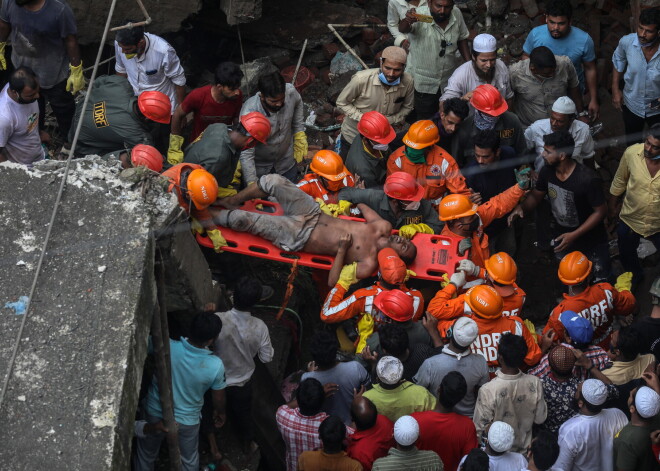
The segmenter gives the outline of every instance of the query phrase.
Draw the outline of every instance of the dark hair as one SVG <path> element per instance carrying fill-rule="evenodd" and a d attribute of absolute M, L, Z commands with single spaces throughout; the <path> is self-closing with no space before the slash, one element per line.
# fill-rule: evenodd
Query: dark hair
<path fill-rule="evenodd" d="M 572 157 L 575 147 L 575 142 L 569 131 L 565 130 L 559 130 L 543 136 L 543 140 L 545 145 L 550 147 L 554 147 L 557 152 L 566 154 L 570 158 Z"/>
<path fill-rule="evenodd" d="M 495 153 L 500 147 L 500 141 L 499 132 L 492 130 L 479 130 L 474 138 L 474 146 L 478 147 L 482 149 L 490 149 Z"/>
<path fill-rule="evenodd" d="M 401 357 L 409 347 L 409 340 L 408 335 L 405 330 L 401 326 L 393 324 L 386 324 L 379 328 L 379 337 L 381 348 L 389 355 L 396 357 Z"/>
<path fill-rule="evenodd" d="M 216 338 L 222 330 L 222 322 L 218 316 L 213 313 L 207 312 L 198 312 L 193 319 L 191 325 L 189 339 L 195 343 L 203 343 Z"/>
<path fill-rule="evenodd" d="M 540 430 L 531 444 L 531 451 L 536 467 L 544 471 L 550 469 L 558 459 L 560 451 L 557 435 L 547 430 Z"/>
<path fill-rule="evenodd" d="M 319 428 L 319 435 L 325 451 L 338 452 L 342 449 L 342 443 L 346 436 L 346 427 L 340 418 L 334 415 L 331 415 L 324 419 Z"/>
<path fill-rule="evenodd" d="M 572 17 L 573 10 L 569 0 L 550 0 L 546 6 L 546 15 L 556 17 L 566 17 L 570 20 Z"/>
<path fill-rule="evenodd" d="M 258 91 L 265 97 L 272 98 L 285 93 L 285 88 L 286 84 L 283 78 L 279 72 L 274 72 L 269 74 L 263 75 L 259 78 L 258 83 Z"/>
<path fill-rule="evenodd" d="M 118 30 L 116 34 L 115 39 L 120 45 L 129 46 L 136 46 L 140 40 L 144 38 L 145 29 L 144 26 L 134 26 L 132 27 Z M 133 23 L 133 20 L 128 19 L 124 21 L 124 24 Z"/>
<path fill-rule="evenodd" d="M 310 351 L 312 358 L 317 365 L 322 368 L 330 367 L 335 363 L 337 351 L 339 347 L 339 343 L 335 334 L 324 330 L 320 330 L 314 334 L 311 340 L 310 347 Z"/>
<path fill-rule="evenodd" d="M 585 402 L 585 407 L 589 412 L 593 414 L 597 414 L 601 412 L 604 408 L 605 404 L 597 405 L 592 404 L 587 401 L 584 397 L 581 391 L 580 392 L 580 399 Z"/>
<path fill-rule="evenodd" d="M 467 392 L 467 383 L 463 375 L 457 371 L 451 371 L 445 375 L 440 384 L 438 400 L 445 408 L 450 410 L 453 409 L 456 404 L 463 400 Z"/>
<path fill-rule="evenodd" d="M 376 424 L 378 412 L 376 407 L 371 400 L 363 396 L 362 398 L 362 402 L 364 406 L 364 410 L 360 412 L 361 406 L 356 402 L 352 402 L 350 413 L 357 430 L 367 430 L 371 428 Z"/>
<path fill-rule="evenodd" d="M 501 336 L 499 345 L 498 352 L 508 367 L 515 368 L 519 368 L 523 365 L 524 359 L 528 352 L 528 348 L 524 338 L 521 336 L 510 333 L 506 333 Z"/>
<path fill-rule="evenodd" d="M 35 90 L 38 86 L 38 84 L 36 75 L 32 69 L 25 66 L 20 66 L 11 73 L 9 81 L 9 89 L 21 93 L 25 87 Z"/>
<path fill-rule="evenodd" d="M 618 332 L 618 336 L 616 348 L 620 351 L 625 361 L 633 361 L 640 353 L 640 348 L 639 341 L 634 330 L 628 327 L 621 327 Z"/>
<path fill-rule="evenodd" d="M 648 26 L 649 25 L 655 25 L 658 30 L 660 27 L 660 11 L 656 8 L 648 8 L 642 10 L 639 17 L 639 24 Z"/>
<path fill-rule="evenodd" d="M 218 85 L 227 86 L 232 88 L 236 88 L 240 87 L 241 81 L 244 75 L 242 71 L 238 65 L 232 62 L 224 62 L 219 64 L 215 71 L 215 84 Z"/>
<path fill-rule="evenodd" d="M 650 136 L 657 140 L 660 140 L 660 123 L 656 123 L 649 127 L 647 131 L 647 136 Z"/>
<path fill-rule="evenodd" d="M 325 399 L 325 395 L 323 386 L 316 378 L 307 378 L 300 383 L 296 392 L 296 397 L 301 415 L 312 416 L 318 414 L 321 410 Z"/>
<path fill-rule="evenodd" d="M 247 276 L 243 276 L 237 281 L 233 296 L 234 307 L 239 310 L 246 311 L 252 308 L 261 298 L 263 288 L 261 283 L 255 278 Z"/>
<path fill-rule="evenodd" d="M 548 47 L 544 46 L 538 46 L 532 50 L 529 57 L 531 65 L 538 69 L 556 68 L 556 59 L 554 54 Z"/>
<path fill-rule="evenodd" d="M 462 120 L 466 119 L 469 114 L 469 107 L 466 101 L 457 97 L 456 97 L 445 100 L 443 103 L 443 113 L 446 114 L 452 113 Z"/>
<path fill-rule="evenodd" d="M 488 456 L 485 451 L 479 448 L 473 448 L 467 455 L 465 460 L 461 466 L 461 471 L 489 471 L 489 460 Z"/>

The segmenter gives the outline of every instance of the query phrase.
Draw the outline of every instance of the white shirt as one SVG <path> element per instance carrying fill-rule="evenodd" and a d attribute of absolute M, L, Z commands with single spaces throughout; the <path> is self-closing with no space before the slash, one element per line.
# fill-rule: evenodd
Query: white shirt
<path fill-rule="evenodd" d="M 0 148 L 4 148 L 7 157 L 9 161 L 30 166 L 35 162 L 44 159 L 45 153 L 40 141 L 39 130 L 39 110 L 37 101 L 29 104 L 20 104 L 12 99 L 8 94 L 9 84 L 6 84 L 0 93 Z"/>
<path fill-rule="evenodd" d="M 173 113 L 178 104 L 176 96 L 176 89 L 175 85 L 182 86 L 186 84 L 185 74 L 175 50 L 164 39 L 149 33 L 145 33 L 146 47 L 142 55 L 129 59 L 123 54 L 117 42 L 114 43 L 116 60 L 115 69 L 117 73 L 126 74 L 136 96 L 145 91 L 159 91 L 167 95 L 170 99 Z"/>
<path fill-rule="evenodd" d="M 489 461 L 489 471 L 510 471 L 522 469 L 526 469 L 528 463 L 526 458 L 522 454 L 513 452 L 506 452 L 501 455 L 495 456 L 488 455 Z M 467 457 L 467 455 L 460 460 L 459 469 Z"/>
<path fill-rule="evenodd" d="M 249 312 L 241 311 L 234 308 L 227 312 L 217 313 L 222 322 L 222 329 L 214 344 L 214 353 L 222 359 L 225 369 L 227 386 L 242 386 L 250 380 L 255 368 L 253 357 L 257 354 L 261 362 L 267 363 L 272 360 L 274 352 L 269 335 L 268 328 L 262 320 L 252 316 Z"/>
<path fill-rule="evenodd" d="M 560 447 L 560 455 L 554 466 L 563 469 L 573 471 L 613 471 L 613 440 L 616 434 L 628 423 L 628 419 L 622 411 L 614 408 L 610 409 L 603 409 L 598 415 L 588 416 L 580 414 L 570 419 L 560 427 L 558 441 Z"/>
<path fill-rule="evenodd" d="M 388 0 L 388 7 L 387 26 L 390 33 L 393 37 L 395 46 L 400 46 L 403 41 L 407 39 L 407 35 L 399 31 L 398 27 L 399 23 L 405 16 L 408 10 L 412 8 L 418 8 L 427 4 L 427 0 L 420 0 L 418 6 L 416 7 L 405 0 Z"/>
<path fill-rule="evenodd" d="M 587 124 L 579 120 L 575 119 L 569 128 L 569 131 L 575 142 L 574 152 L 572 158 L 581 164 L 586 159 L 591 159 L 594 155 L 594 142 Z M 550 123 L 550 118 L 540 120 L 536 121 L 526 129 L 524 133 L 528 148 L 534 148 L 536 153 L 534 164 L 536 173 L 545 165 L 542 156 L 544 142 L 542 137 L 553 132 Z"/>

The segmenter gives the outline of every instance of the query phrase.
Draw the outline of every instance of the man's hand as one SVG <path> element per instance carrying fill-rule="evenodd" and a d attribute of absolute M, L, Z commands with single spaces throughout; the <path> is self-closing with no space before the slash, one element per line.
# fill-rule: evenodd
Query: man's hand
<path fill-rule="evenodd" d="M 144 425 L 143 432 L 144 435 L 151 435 L 159 433 L 168 433 L 169 431 L 162 420 L 153 424 L 147 423 Z"/>
<path fill-rule="evenodd" d="M 554 252 L 559 252 L 563 251 L 567 249 L 576 241 L 578 237 L 576 236 L 574 232 L 569 232 L 560 235 L 554 239 L 557 244 L 554 248 Z"/>
<path fill-rule="evenodd" d="M 338 244 L 338 251 L 342 251 L 344 252 L 348 250 L 351 246 L 352 244 L 352 235 L 349 233 L 344 233 L 340 238 Z"/>
<path fill-rule="evenodd" d="M 428 312 L 426 312 L 422 318 L 422 323 L 425 329 L 430 333 L 435 332 L 437 333 L 438 331 L 437 327 L 438 323 L 438 319 L 436 318 Z"/>
<path fill-rule="evenodd" d="M 461 99 L 466 101 L 470 101 L 473 95 L 474 91 L 470 91 L 461 97 Z"/>
<path fill-rule="evenodd" d="M 366 391 L 366 387 L 363 385 L 361 385 L 359 390 L 358 390 L 355 388 L 353 388 L 353 397 L 354 401 L 356 398 L 362 397 L 365 391 Z"/>
<path fill-rule="evenodd" d="M 402 41 L 401 46 L 406 52 L 409 52 L 410 46 L 410 42 L 408 39 L 404 39 L 406 40 Z"/>
<path fill-rule="evenodd" d="M 323 385 L 323 386 L 325 397 L 328 398 L 334 395 L 339 389 L 339 388 L 338 384 L 334 383 L 327 383 Z"/>
<path fill-rule="evenodd" d="M 479 192 L 475 192 L 474 190 L 470 188 L 471 194 L 469 197 L 470 201 L 475 204 L 480 205 L 482 204 L 483 200 L 481 195 Z"/>
<path fill-rule="evenodd" d="M 646 371 L 642 374 L 642 378 L 646 383 L 646 385 L 654 390 L 660 395 L 660 380 L 655 372 L 651 371 Z"/>
<path fill-rule="evenodd" d="M 591 121 L 592 122 L 598 119 L 599 115 L 599 110 L 600 108 L 597 100 L 596 99 L 592 99 L 589 104 L 588 107 L 589 117 Z"/>
<path fill-rule="evenodd" d="M 410 24 L 411 26 L 418 21 L 418 19 L 415 14 L 416 13 L 416 9 L 414 8 L 410 8 L 406 13 L 404 20 Z"/>
<path fill-rule="evenodd" d="M 507 218 L 507 222 L 508 226 L 511 226 L 513 222 L 516 218 L 522 218 L 524 217 L 524 213 L 522 208 L 520 204 L 519 203 L 512 211 Z"/>
<path fill-rule="evenodd" d="M 581 367 L 586 369 L 587 370 L 591 369 L 592 366 L 594 366 L 590 358 L 589 358 L 581 351 L 577 349 L 572 349 L 572 351 L 576 358 L 575 366 Z"/>
<path fill-rule="evenodd" d="M 470 237 L 462 239 L 459 243 L 458 248 L 458 252 L 460 256 L 463 256 L 472 246 L 472 242 Z"/>
<path fill-rule="evenodd" d="M 316 365 L 315 361 L 309 361 L 307 365 L 307 372 L 312 372 L 318 370 L 318 366 Z"/>
<path fill-rule="evenodd" d="M 345 289 L 348 290 L 350 286 L 358 282 L 357 273 L 357 262 L 353 262 L 353 263 L 345 265 L 342 267 L 337 283 Z"/>
<path fill-rule="evenodd" d="M 358 174 L 354 174 L 354 188 L 365 189 L 366 187 L 365 182 Z"/>
<path fill-rule="evenodd" d="M 216 199 L 214 203 L 211 204 L 211 206 L 216 207 L 222 207 L 226 209 L 237 209 L 240 205 L 236 202 L 235 195 L 230 197 L 220 198 Z"/>
<path fill-rule="evenodd" d="M 457 270 L 462 271 L 469 275 L 473 277 L 478 277 L 480 272 L 480 267 L 470 260 L 460 260 Z"/>
<path fill-rule="evenodd" d="M 217 428 L 221 428 L 226 422 L 226 413 L 223 411 L 214 410 L 213 417 L 214 426 Z"/>
<path fill-rule="evenodd" d="M 378 360 L 378 353 L 376 352 L 371 352 L 370 348 L 368 345 L 362 350 L 361 355 L 363 360 L 370 363 L 376 363 Z"/>
<path fill-rule="evenodd" d="M 515 169 L 514 172 L 517 183 L 521 189 L 526 190 L 530 189 L 531 185 L 531 169 L 532 168 L 528 167 L 521 170 Z"/>
<path fill-rule="evenodd" d="M 465 285 L 466 281 L 466 273 L 462 271 L 456 271 L 450 278 L 450 283 L 454 284 L 459 290 Z"/>
<path fill-rule="evenodd" d="M 615 109 L 619 110 L 617 111 L 622 111 L 623 99 L 623 95 L 620 89 L 613 89 L 612 92 L 612 103 Z"/>
<path fill-rule="evenodd" d="M 45 131 L 41 130 L 39 131 L 40 141 L 40 142 L 46 144 L 46 145 L 50 145 L 51 141 L 51 137 L 50 134 Z"/>
<path fill-rule="evenodd" d="M 544 334 L 542 336 L 540 340 L 540 348 L 544 354 L 548 352 L 555 344 L 556 346 L 556 341 L 557 337 L 554 329 L 550 329 Z"/>

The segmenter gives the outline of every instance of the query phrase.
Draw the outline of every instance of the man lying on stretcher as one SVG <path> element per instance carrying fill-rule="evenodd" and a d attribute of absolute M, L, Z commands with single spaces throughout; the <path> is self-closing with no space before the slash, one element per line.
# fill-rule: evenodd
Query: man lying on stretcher
<path fill-rule="evenodd" d="M 307 253 L 334 256 L 335 260 L 330 271 L 328 283 L 333 287 L 338 280 L 343 265 L 355 263 L 357 278 L 365 278 L 376 274 L 378 251 L 386 247 L 393 248 L 405 263 L 410 264 L 415 258 L 417 250 L 410 240 L 392 234 L 392 225 L 380 217 L 375 211 L 363 204 L 357 205 L 366 222 L 334 218 L 322 213 L 317 202 L 286 179 L 277 174 L 270 174 L 260 177 L 256 184 L 249 186 L 233 196 L 217 200 L 209 209 L 217 225 L 260 236 L 283 250 L 293 252 L 301 251 Z M 254 213 L 236 209 L 241 204 L 252 199 L 264 199 L 269 196 L 275 198 L 284 211 L 283 217 L 260 213 Z"/>

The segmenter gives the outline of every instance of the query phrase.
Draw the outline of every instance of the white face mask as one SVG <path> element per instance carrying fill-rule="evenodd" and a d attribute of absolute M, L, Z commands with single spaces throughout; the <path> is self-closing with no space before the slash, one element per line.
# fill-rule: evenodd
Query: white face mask
<path fill-rule="evenodd" d="M 414 211 L 418 210 L 421 204 L 421 201 L 414 201 L 410 203 L 403 209 L 407 210 Z"/>
<path fill-rule="evenodd" d="M 388 144 L 384 144 L 374 143 L 372 141 L 372 146 L 374 150 L 379 151 L 387 151 L 389 148 Z"/>

